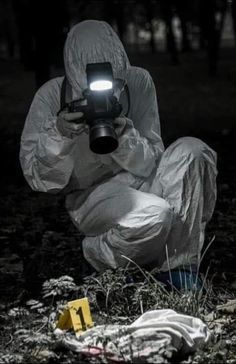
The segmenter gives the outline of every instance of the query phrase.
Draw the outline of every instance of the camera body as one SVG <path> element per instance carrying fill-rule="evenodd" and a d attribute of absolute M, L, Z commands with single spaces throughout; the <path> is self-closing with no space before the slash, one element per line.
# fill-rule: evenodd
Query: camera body
<path fill-rule="evenodd" d="M 92 90 L 91 88 L 85 90 L 83 93 L 84 98 L 79 100 L 75 100 L 67 104 L 68 112 L 83 112 L 85 121 L 89 127 L 89 140 L 90 148 L 94 153 L 101 154 L 105 154 L 113 152 L 118 146 L 118 140 L 114 126 L 114 119 L 120 115 L 122 110 L 122 107 L 115 96 L 113 88 L 101 90 Z M 88 64 L 86 69 L 87 73 L 88 85 L 90 77 L 96 80 L 100 73 L 103 77 L 107 73 L 113 80 L 112 69 L 110 63 L 96 63 L 94 64 Z"/>

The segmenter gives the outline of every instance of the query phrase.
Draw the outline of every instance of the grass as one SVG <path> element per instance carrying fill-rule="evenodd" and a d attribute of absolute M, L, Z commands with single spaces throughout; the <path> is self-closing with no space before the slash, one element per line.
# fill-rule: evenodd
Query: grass
<path fill-rule="evenodd" d="M 222 355 L 222 350 L 213 350 L 214 346 L 223 341 L 225 331 L 229 322 L 225 318 L 217 327 L 217 321 L 222 320 L 222 316 L 216 309 L 216 305 L 226 300 L 227 292 L 222 293 L 222 300 L 218 290 L 218 298 L 210 281 L 206 277 L 205 282 L 206 289 L 200 291 L 183 289 L 179 291 L 173 288 L 169 291 L 155 277 L 156 271 L 147 271 L 129 259 L 126 268 L 120 268 L 115 271 L 107 270 L 101 274 L 95 273 L 85 277 L 82 284 L 77 285 L 71 277 L 65 276 L 55 279 L 50 279 L 44 282 L 39 300 L 29 300 L 22 305 L 5 310 L 1 310 L 0 317 L 2 322 L 8 322 L 1 335 L 5 335 L 3 342 L 4 351 L 0 357 L 0 363 L 23 363 L 27 362 L 34 363 L 75 363 L 78 359 L 80 363 L 88 359 L 72 350 L 75 346 L 73 333 L 67 332 L 65 342 L 61 337 L 54 334 L 57 319 L 65 306 L 66 302 L 77 298 L 88 297 L 95 325 L 108 325 L 112 324 L 127 325 L 131 323 L 146 311 L 158 309 L 172 309 L 179 313 L 190 315 L 198 317 L 212 326 L 214 335 L 213 343 L 205 350 L 197 353 L 188 359 L 184 358 L 178 358 L 178 363 L 203 363 L 203 356 L 206 363 L 213 363 L 213 357 L 218 360 Z M 223 351 L 229 358 L 229 363 L 233 363 L 233 345 L 229 340 Z M 166 349 L 169 354 L 169 358 L 163 354 L 163 361 L 159 361 L 161 356 L 157 358 L 155 362 L 171 362 L 171 352 Z M 94 363 L 106 362 L 99 359 Z M 103 341 L 103 337 L 97 338 Z"/>
<path fill-rule="evenodd" d="M 14 291 L 9 300 L 0 304 L 0 323 L 2 328 L 0 336 L 0 363 L 76 363 L 86 359 L 61 343 L 61 338 L 54 335 L 55 323 L 66 302 L 85 295 L 89 298 L 93 319 L 96 325 L 105 324 L 114 324 L 127 325 L 131 323 L 147 310 L 168 308 L 184 314 L 188 314 L 203 319 L 212 330 L 214 339 L 211 346 L 189 358 L 190 363 L 201 363 L 226 362 L 232 364 L 234 359 L 236 322 L 233 313 L 218 311 L 217 306 L 225 303 L 234 297 L 234 292 L 230 291 L 229 282 L 220 280 L 220 285 L 212 281 L 216 274 L 218 278 L 222 270 L 214 271 L 218 263 L 212 259 L 210 253 L 214 253 L 217 246 L 221 247 L 220 255 L 221 263 L 225 258 L 222 249 L 227 247 L 226 243 L 220 245 L 219 236 L 223 237 L 222 233 L 227 220 L 223 214 L 217 214 L 217 221 L 210 228 L 210 234 L 216 231 L 216 238 L 209 239 L 201 258 L 201 266 L 207 258 L 207 265 L 203 279 L 205 289 L 201 291 L 191 290 L 186 290 L 183 283 L 183 290 L 179 291 L 173 288 L 169 290 L 160 282 L 156 278 L 158 270 L 148 271 L 128 259 L 126 269 L 108 270 L 101 274 L 88 272 L 83 267 L 82 253 L 78 246 L 78 233 L 71 224 L 61 205 L 61 201 L 45 195 L 39 199 L 35 193 L 30 193 L 30 199 L 25 191 L 24 200 L 13 207 L 12 216 L 8 214 L 4 232 L 6 238 L 3 242 L 3 250 L 11 251 L 10 241 L 25 251 L 24 245 L 29 249 L 29 261 L 33 250 L 35 256 L 32 264 L 41 275 L 42 291 L 38 293 L 29 293 L 25 296 L 14 296 Z M 34 282 L 34 277 L 29 269 L 25 273 L 28 281 L 39 288 L 39 282 Z M 59 208 L 62 213 L 59 218 L 62 224 L 55 226 L 54 217 Z M 228 205 L 232 195 L 219 198 L 219 207 L 223 203 Z M 5 197 L 4 201 L 9 208 L 8 198 L 15 202 L 15 196 L 11 193 L 10 197 Z M 72 343 L 74 338 L 73 333 L 67 333 L 67 342 Z M 22 203 L 31 210 L 30 216 L 24 211 Z M 42 234 L 40 247 L 39 249 L 38 234 Z M 187 359 L 178 358 L 179 364 Z M 29 303 L 33 296 L 37 302 Z M 16 289 L 14 285 L 9 284 L 9 288 Z M 201 275 L 201 270 L 199 265 L 198 274 Z M 213 240 L 216 247 L 212 249 Z M 65 274 L 72 277 L 66 279 Z M 16 241 L 12 237 L 17 237 Z"/>

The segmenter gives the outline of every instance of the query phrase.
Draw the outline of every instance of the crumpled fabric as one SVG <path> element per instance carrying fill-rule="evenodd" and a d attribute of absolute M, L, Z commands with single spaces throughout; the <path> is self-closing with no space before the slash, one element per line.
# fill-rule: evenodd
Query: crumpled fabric
<path fill-rule="evenodd" d="M 155 310 L 146 312 L 130 325 L 101 325 L 88 330 L 81 334 L 78 334 L 77 339 L 67 338 L 62 339 L 64 345 L 74 351 L 93 357 L 98 357 L 105 362 L 121 362 L 144 363 L 161 363 L 168 362 L 176 353 L 179 357 L 193 353 L 198 349 L 202 348 L 210 342 L 211 334 L 205 323 L 198 318 L 177 313 L 173 310 L 169 309 L 162 310 Z"/>
<path fill-rule="evenodd" d="M 37 91 L 30 108 L 21 137 L 20 161 L 25 178 L 33 190 L 52 193 L 62 193 L 66 195 L 66 207 L 75 226 L 86 236 L 83 242 L 84 256 L 93 267 L 99 271 L 109 268 L 116 268 L 127 264 L 126 256 L 142 266 L 151 264 L 165 271 L 182 265 L 199 264 L 200 254 L 204 241 L 205 226 L 211 217 L 214 209 L 216 197 L 216 153 L 206 144 L 198 139 L 189 137 L 179 139 L 165 150 L 162 142 L 155 86 L 150 74 L 144 69 L 131 66 L 122 44 L 112 28 L 105 22 L 88 20 L 75 25 L 68 35 L 64 50 L 64 59 L 66 74 L 69 83 L 66 97 L 74 99 L 80 97 L 83 89 L 87 87 L 85 75 L 85 64 L 108 61 L 112 64 L 114 76 L 124 81 L 128 86 L 130 94 L 130 109 L 125 121 L 126 128 L 119 138 L 119 147 L 112 153 L 105 155 L 94 154 L 89 148 L 89 136 L 85 131 L 72 139 L 62 135 L 57 127 L 57 114 L 60 109 L 60 96 L 63 77 L 50 80 Z M 123 90 L 119 96 L 124 112 L 128 106 L 127 96 Z"/>

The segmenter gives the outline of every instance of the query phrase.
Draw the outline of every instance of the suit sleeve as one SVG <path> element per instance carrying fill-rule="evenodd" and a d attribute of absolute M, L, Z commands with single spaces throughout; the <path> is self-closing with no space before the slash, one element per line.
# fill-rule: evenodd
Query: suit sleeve
<path fill-rule="evenodd" d="M 158 109 L 155 86 L 150 75 L 145 69 L 140 72 L 135 76 L 135 81 L 130 90 L 131 102 L 130 119 L 127 120 L 127 127 L 125 131 L 119 139 L 119 147 L 112 154 L 112 158 L 124 169 L 139 177 L 147 177 L 151 174 L 153 170 L 158 164 L 164 149 L 160 131 L 160 123 Z"/>
<path fill-rule="evenodd" d="M 63 189 L 68 184 L 73 168 L 73 153 L 75 140 L 70 139 L 65 137 L 60 134 L 56 127 L 58 103 L 59 87 L 51 87 L 49 82 L 40 88 L 34 98 L 29 111 L 21 137 L 20 156 L 20 161 L 24 176 L 33 190 L 55 193 Z"/>

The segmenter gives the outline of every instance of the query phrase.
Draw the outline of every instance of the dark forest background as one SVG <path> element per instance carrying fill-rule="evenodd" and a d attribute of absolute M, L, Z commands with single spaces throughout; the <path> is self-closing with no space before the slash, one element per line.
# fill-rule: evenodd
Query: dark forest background
<path fill-rule="evenodd" d="M 24 77 L 34 77 L 30 93 L 31 98 L 36 89 L 50 78 L 63 74 L 63 46 L 69 29 L 78 22 L 89 18 L 108 21 L 114 28 L 124 44 L 132 63 L 141 67 L 148 68 L 156 83 L 163 123 L 163 137 L 176 136 L 182 133 L 195 132 L 197 127 L 214 131 L 220 129 L 227 129 L 227 125 L 231 126 L 231 122 L 234 118 L 231 102 L 233 82 L 235 82 L 235 69 L 234 65 L 236 28 L 236 0 L 148 0 L 144 1 L 132 0 L 127 1 L 117 0 L 32 0 L 0 0 L 0 56 L 2 72 L 5 77 L 12 79 L 7 67 L 19 67 L 20 72 L 25 72 Z M 178 119 L 179 112 L 181 116 L 180 122 L 171 121 L 170 126 L 168 119 Z M 186 95 L 182 95 L 180 87 L 185 85 Z M 205 99 L 204 88 L 208 98 L 208 103 L 204 103 Z M 171 85 L 178 88 L 172 91 L 168 89 Z M 25 93 L 27 87 L 26 82 L 22 87 Z M 162 79 L 167 85 L 162 89 Z M 168 111 L 165 105 L 168 100 Z M 222 96 L 221 102 L 217 101 Z"/>
<path fill-rule="evenodd" d="M 0 0 L 1 52 L 10 58 L 20 58 L 26 70 L 35 69 L 37 85 L 38 86 L 50 77 L 50 65 L 61 64 L 62 60 L 61 53 L 66 35 L 71 26 L 83 20 L 92 18 L 109 22 L 117 31 L 121 39 L 127 46 L 134 47 L 138 52 L 144 49 L 154 54 L 162 50 L 169 52 L 171 61 L 176 65 L 180 62 L 180 53 L 201 50 L 206 50 L 208 61 L 209 73 L 214 76 L 217 71 L 217 66 L 223 33 L 228 33 L 224 38 L 232 39 L 236 32 L 236 0 L 149 0 L 145 1 L 131 0 L 126 1 L 120 0 L 60 0 L 56 1 L 36 0 Z"/>

